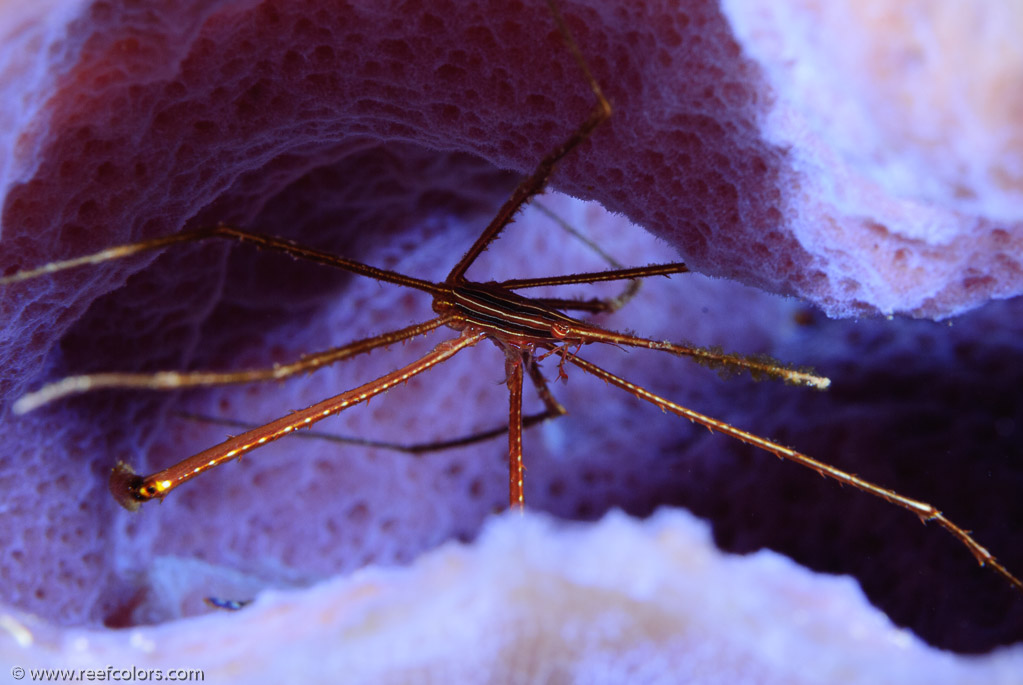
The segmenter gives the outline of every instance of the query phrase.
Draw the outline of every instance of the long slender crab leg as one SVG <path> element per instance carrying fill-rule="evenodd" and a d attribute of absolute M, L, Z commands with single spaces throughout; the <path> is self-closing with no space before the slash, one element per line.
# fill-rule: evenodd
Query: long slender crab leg
<path fill-rule="evenodd" d="M 812 470 L 823 476 L 855 488 L 915 514 L 924 522 L 934 521 L 961 542 L 974 556 L 980 565 L 991 567 L 1017 589 L 1023 591 L 1023 582 L 997 561 L 993 555 L 973 538 L 968 531 L 951 522 L 934 505 L 904 496 L 767 439 L 732 426 L 724 422 L 674 403 L 574 355 L 567 355 L 568 361 L 594 376 L 662 409 L 745 443 Z"/>
<path fill-rule="evenodd" d="M 522 404 L 523 374 L 523 353 L 508 349 L 506 361 L 507 383 L 509 391 L 509 506 L 521 512 L 524 508 L 524 470 L 522 454 L 522 431 L 523 427 Z"/>
<path fill-rule="evenodd" d="M 437 294 L 439 287 L 433 283 L 369 265 L 301 245 L 286 239 L 252 232 L 224 224 L 217 225 L 134 243 L 107 248 L 92 254 L 57 262 L 52 262 L 36 269 L 21 271 L 0 279 L 0 285 L 7 285 L 87 265 L 92 265 L 124 258 L 178 244 L 198 242 L 214 238 L 225 239 L 248 244 L 286 254 L 292 257 L 342 269 L 378 280 Z"/>
<path fill-rule="evenodd" d="M 209 371 L 180 372 L 171 370 L 147 373 L 131 373 L 111 372 L 70 376 L 46 385 L 21 397 L 13 406 L 14 413 L 23 414 L 64 397 L 105 389 L 175 390 L 193 387 L 206 387 L 274 380 L 282 380 L 303 372 L 311 372 L 342 360 L 428 332 L 448 323 L 452 317 L 436 317 L 436 318 L 395 331 L 375 336 L 317 353 L 304 355 L 296 361 L 270 367 L 229 372 Z"/>
<path fill-rule="evenodd" d="M 458 338 L 441 342 L 433 350 L 414 362 L 363 385 L 330 398 L 246 432 L 188 458 L 169 468 L 145 477 L 137 475 L 125 464 L 117 464 L 110 478 L 110 490 L 119 503 L 133 511 L 143 502 L 165 496 L 173 489 L 204 472 L 302 428 L 309 427 L 317 422 L 382 393 L 443 362 L 464 348 L 474 345 L 487 336 L 481 331 L 468 329 Z"/>

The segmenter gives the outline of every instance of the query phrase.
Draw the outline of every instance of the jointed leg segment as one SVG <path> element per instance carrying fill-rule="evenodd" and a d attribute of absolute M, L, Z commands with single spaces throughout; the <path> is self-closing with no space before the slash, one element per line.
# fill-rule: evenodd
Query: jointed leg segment
<path fill-rule="evenodd" d="M 322 264 L 366 276 L 378 280 L 435 294 L 441 291 L 436 284 L 395 272 L 374 267 L 326 252 L 303 246 L 286 239 L 247 231 L 223 224 L 212 226 L 144 241 L 108 248 L 93 254 L 68 260 L 53 262 L 37 269 L 22 271 L 0 279 L 0 285 L 7 285 L 87 265 L 93 265 L 155 250 L 178 244 L 199 242 L 213 238 L 220 238 L 253 245 L 285 254 L 294 258 Z"/>
<path fill-rule="evenodd" d="M 549 6 L 565 42 L 583 73 L 597 101 L 591 113 L 567 139 L 543 157 L 532 173 L 522 181 L 483 232 L 450 272 L 445 283 L 457 283 L 463 281 L 468 268 L 511 221 L 515 214 L 532 198 L 543 190 L 557 163 L 591 135 L 593 131 L 611 116 L 612 108 L 589 69 L 564 20 L 555 2 L 548 0 Z"/>
<path fill-rule="evenodd" d="M 524 355 L 516 350 L 506 350 L 506 368 L 507 378 L 506 383 L 509 390 L 509 422 L 508 426 L 509 444 L 509 506 L 522 512 L 524 506 L 524 470 L 522 454 L 522 399 Z"/>
<path fill-rule="evenodd" d="M 294 433 L 292 437 L 325 440 L 345 444 L 384 449 L 414 455 L 420 455 L 432 452 L 453 449 L 489 440 L 507 434 L 510 426 L 506 424 L 494 428 L 458 438 L 447 440 L 405 444 L 309 431 Z M 542 412 L 523 416 L 522 422 L 523 429 L 566 414 L 566 410 L 553 396 L 541 372 L 534 356 L 525 354 L 525 368 L 545 408 Z M 176 412 L 182 418 L 253 430 L 258 429 L 260 425 L 242 421 L 184 412 Z"/>
<path fill-rule="evenodd" d="M 176 390 L 195 387 L 211 387 L 224 385 L 286 379 L 301 373 L 309 373 L 342 360 L 428 332 L 449 323 L 451 317 L 438 317 L 428 321 L 317 353 L 303 356 L 294 362 L 258 369 L 250 369 L 232 372 L 202 371 L 187 372 L 167 371 L 148 373 L 123 373 L 113 372 L 71 376 L 49 384 L 20 398 L 13 406 L 15 414 L 23 414 L 63 397 L 104 389 Z"/>
<path fill-rule="evenodd" d="M 590 374 L 662 409 L 772 454 L 810 469 L 823 476 L 853 487 L 915 514 L 924 522 L 934 521 L 950 533 L 966 546 L 981 565 L 989 566 L 1001 575 L 1019 590 L 1023 591 L 1023 582 L 1006 569 L 987 549 L 974 540 L 968 531 L 952 523 L 933 505 L 906 497 L 812 458 L 782 445 L 734 427 L 726 423 L 674 403 L 576 356 L 570 356 L 569 361 Z"/>
<path fill-rule="evenodd" d="M 306 428 L 326 418 L 387 391 L 453 356 L 462 349 L 474 345 L 486 336 L 481 332 L 466 331 L 458 338 L 441 342 L 433 350 L 417 360 L 380 378 L 244 433 L 203 451 L 169 468 L 146 477 L 137 476 L 125 464 L 119 464 L 111 478 L 110 487 L 115 498 L 126 508 L 137 509 L 142 502 L 165 496 L 173 489 L 204 472 L 302 428 Z"/>

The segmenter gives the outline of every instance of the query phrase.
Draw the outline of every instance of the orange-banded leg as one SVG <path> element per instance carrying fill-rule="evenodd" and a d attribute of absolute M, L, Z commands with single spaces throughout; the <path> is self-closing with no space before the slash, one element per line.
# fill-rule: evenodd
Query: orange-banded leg
<path fill-rule="evenodd" d="M 464 447 L 506 435 L 509 429 L 508 423 L 496 427 L 453 439 L 428 441 L 412 443 L 400 443 L 327 433 L 311 430 L 293 433 L 291 437 L 314 440 L 320 440 L 342 444 L 382 449 L 416 456 Z M 548 420 L 556 418 L 567 413 L 565 409 L 553 396 L 533 356 L 529 354 L 526 358 L 526 371 L 545 407 L 544 411 L 523 416 L 522 425 L 524 430 Z M 176 416 L 185 419 L 207 423 L 251 430 L 258 428 L 259 424 L 228 418 L 188 412 L 171 412 Z"/>
<path fill-rule="evenodd" d="M 509 507 L 520 512 L 524 509 L 524 471 L 522 451 L 522 435 L 523 423 L 522 408 L 523 366 L 525 353 L 509 348 L 506 352 L 506 384 L 509 390 L 509 455 L 508 459 L 509 471 Z"/>
<path fill-rule="evenodd" d="M 147 476 L 137 476 L 128 465 L 121 463 L 116 466 L 109 481 L 110 491 L 118 502 L 130 510 L 136 510 L 142 502 L 163 497 L 177 487 L 204 472 L 302 428 L 306 428 L 326 418 L 380 394 L 402 383 L 448 359 L 461 350 L 474 345 L 487 336 L 481 331 L 466 329 L 459 338 L 441 342 L 431 351 L 416 361 L 370 382 L 253 429 L 194 455 L 169 468 Z"/>

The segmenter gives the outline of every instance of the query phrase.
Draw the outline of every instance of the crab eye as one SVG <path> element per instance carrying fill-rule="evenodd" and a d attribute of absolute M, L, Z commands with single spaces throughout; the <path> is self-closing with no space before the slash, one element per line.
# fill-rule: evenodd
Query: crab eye
<path fill-rule="evenodd" d="M 551 325 L 550 330 L 551 335 L 556 338 L 560 339 L 564 339 L 568 335 L 570 330 L 568 326 L 564 324 L 556 323 Z"/>

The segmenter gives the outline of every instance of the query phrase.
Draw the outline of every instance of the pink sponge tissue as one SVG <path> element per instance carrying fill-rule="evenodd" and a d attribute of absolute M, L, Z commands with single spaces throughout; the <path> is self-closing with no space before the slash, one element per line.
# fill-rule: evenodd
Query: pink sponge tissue
<path fill-rule="evenodd" d="M 428 295 L 225 242 L 195 244 L 0 286 L 0 660 L 27 665 L 103 666 L 130 647 L 128 665 L 222 669 L 254 683 L 259 672 L 239 671 L 233 658 L 285 665 L 306 647 L 355 679 L 1012 683 L 1023 672 L 1023 597 L 934 524 L 688 424 L 566 365 L 568 382 L 557 382 L 557 358 L 543 365 L 568 415 L 525 434 L 526 503 L 546 514 L 495 516 L 507 504 L 507 445 L 502 439 L 414 456 L 320 438 L 287 438 L 176 490 L 162 503 L 123 512 L 106 491 L 111 468 L 121 460 L 148 474 L 239 432 L 195 415 L 258 425 L 409 363 L 454 332 L 444 330 L 284 383 L 164 393 L 107 390 L 15 415 L 11 405 L 25 393 L 70 373 L 263 368 L 432 317 Z M 644 336 L 769 356 L 812 367 L 832 380 L 826 393 L 715 373 L 655 352 L 586 345 L 579 355 L 669 398 L 913 497 L 934 503 L 1016 572 L 1023 575 L 1022 58 L 1011 4 L 565 2 L 559 4 L 615 115 L 556 169 L 543 205 L 627 265 L 683 260 L 702 273 L 650 279 L 624 310 L 594 320 Z M 224 221 L 431 281 L 443 279 L 524 173 L 573 132 L 595 103 L 544 2 L 33 2 L 0 4 L 0 276 L 116 245 Z M 503 356 L 487 342 L 320 427 L 322 432 L 396 443 L 447 441 L 508 421 Z M 543 212 L 531 207 L 469 271 L 479 281 L 608 269 L 607 263 Z M 710 520 L 716 547 L 746 554 L 769 546 L 819 573 L 850 574 L 860 582 L 816 577 L 768 552 L 737 560 L 712 546 L 704 525 L 670 508 L 678 505 Z M 615 296 L 621 284 L 557 289 L 557 297 Z M 203 599 L 257 600 L 239 614 L 212 611 Z M 936 648 L 975 653 L 1001 651 L 969 661 Z M 428 638 L 432 620 L 450 641 Z"/>

